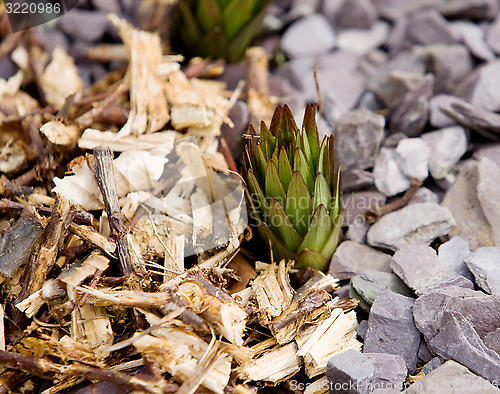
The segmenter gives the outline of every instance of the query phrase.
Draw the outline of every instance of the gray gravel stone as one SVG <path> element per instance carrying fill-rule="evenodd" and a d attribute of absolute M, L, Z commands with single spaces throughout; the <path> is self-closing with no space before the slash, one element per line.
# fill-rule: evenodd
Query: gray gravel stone
<path fill-rule="evenodd" d="M 500 60 L 490 62 L 479 70 L 478 78 L 474 88 L 470 102 L 472 104 L 491 111 L 500 111 Z"/>
<path fill-rule="evenodd" d="M 288 56 L 292 58 L 313 57 L 319 56 L 334 48 L 335 44 L 335 32 L 326 18 L 320 14 L 313 14 L 293 23 L 285 32 L 282 37 L 281 44 L 282 48 Z"/>
<path fill-rule="evenodd" d="M 337 22 L 341 10 L 345 0 L 342 0 L 338 1 L 320 1 L 321 11 L 321 13 L 325 15 L 331 22 L 332 24 Z M 296 2 L 300 2 L 303 0 L 296 0 Z"/>
<path fill-rule="evenodd" d="M 481 208 L 476 191 L 478 179 L 478 165 L 476 161 L 472 160 L 467 160 L 462 166 L 454 184 L 450 187 L 445 195 L 441 205 L 449 209 L 456 221 L 456 226 L 450 230 L 449 236 L 460 236 L 469 242 L 472 251 L 482 246 L 494 246 L 492 230 Z"/>
<path fill-rule="evenodd" d="M 421 45 L 443 44 L 450 45 L 458 43 L 457 37 L 453 33 L 447 22 L 440 13 L 433 9 L 427 9 L 416 13 L 411 16 L 408 22 L 407 35 L 408 40 L 414 44 Z"/>
<path fill-rule="evenodd" d="M 434 78 L 432 74 L 427 74 L 423 79 L 414 89 L 407 93 L 399 105 L 390 113 L 389 132 L 391 134 L 399 132 L 409 137 L 416 137 L 421 133 L 428 120 L 429 112 L 429 101 L 433 93 Z"/>
<path fill-rule="evenodd" d="M 317 76 L 318 82 L 321 87 L 321 94 L 326 109 L 328 99 L 342 108 L 341 113 L 353 108 L 366 88 L 367 76 L 358 69 L 360 55 L 349 51 L 337 50 L 332 53 L 319 57 L 317 64 Z M 301 80 L 305 97 L 307 100 L 316 102 L 318 100 L 313 70 L 311 67 L 310 71 L 302 75 Z"/>
<path fill-rule="evenodd" d="M 486 157 L 493 161 L 500 167 L 500 144 L 498 143 L 490 143 L 479 147 L 474 153 L 474 158 L 478 159 L 479 161 L 483 158 Z"/>
<path fill-rule="evenodd" d="M 339 25 L 345 28 L 349 28 L 370 29 L 377 19 L 377 12 L 371 0 L 345 0 L 339 14 Z"/>
<path fill-rule="evenodd" d="M 439 196 L 435 193 L 429 189 L 425 187 L 420 187 L 412 198 L 408 204 L 423 203 L 430 202 L 435 203 L 439 203 Z"/>
<path fill-rule="evenodd" d="M 346 239 L 352 241 L 362 244 L 366 243 L 366 239 L 367 233 L 370 227 L 370 225 L 366 221 L 362 223 L 356 223 L 356 222 L 348 226 L 348 229 L 346 233 Z"/>
<path fill-rule="evenodd" d="M 326 369 L 326 373 L 329 383 L 329 394 L 343 393 L 362 394 L 369 393 L 369 387 L 373 381 L 375 369 L 373 362 L 359 351 L 353 349 L 342 352 L 332 357 L 328 362 Z"/>
<path fill-rule="evenodd" d="M 380 289 L 386 288 L 394 292 L 405 296 L 412 297 L 414 296 L 413 292 L 403 283 L 397 275 L 385 272 L 367 270 L 362 273 L 353 277 L 351 280 L 352 297 L 359 299 L 365 302 L 364 307 L 365 305 L 367 311 L 373 303 Z"/>
<path fill-rule="evenodd" d="M 450 24 L 453 32 L 458 35 L 474 56 L 483 60 L 491 60 L 495 58 L 495 55 L 488 44 L 486 43 L 483 29 L 478 25 L 468 21 L 457 21 Z"/>
<path fill-rule="evenodd" d="M 474 275 L 476 284 L 482 289 L 489 294 L 493 294 L 500 295 L 500 247 L 484 247 L 476 250 L 465 260 L 465 264 L 472 273 Z"/>
<path fill-rule="evenodd" d="M 387 196 L 393 196 L 409 189 L 411 183 L 409 178 L 403 173 L 397 161 L 395 150 L 393 149 L 382 147 L 375 161 L 373 172 L 376 187 L 379 191 Z"/>
<path fill-rule="evenodd" d="M 472 59 L 467 48 L 462 45 L 447 45 L 440 44 L 427 47 L 428 58 L 427 59 L 429 72 L 433 73 L 435 77 L 434 88 L 434 94 L 447 93 L 453 92 L 456 85 L 460 82 L 472 71 L 473 67 Z"/>
<path fill-rule="evenodd" d="M 438 2 L 438 9 L 444 16 L 452 18 L 465 18 L 481 20 L 484 19 L 492 19 L 498 14 L 498 3 L 494 0 L 452 0 L 450 1 L 442 1 Z"/>
<path fill-rule="evenodd" d="M 412 72 L 397 69 L 389 72 L 383 77 L 372 88 L 381 102 L 389 108 L 393 108 L 399 104 L 406 94 L 418 86 L 425 77 L 420 73 Z"/>
<path fill-rule="evenodd" d="M 405 362 L 401 356 L 392 354 L 382 353 L 366 353 L 365 351 L 364 355 L 373 362 L 375 370 L 374 374 L 373 385 L 374 388 L 395 389 L 401 391 L 403 388 L 403 384 L 407 375 L 407 370 Z"/>
<path fill-rule="evenodd" d="M 423 335 L 428 343 L 439 331 L 442 327 L 442 317 L 444 312 L 457 312 L 463 315 L 472 325 L 481 338 L 494 331 L 500 327 L 500 322 L 498 318 L 500 315 L 500 296 L 488 295 L 480 291 L 475 291 L 472 289 L 451 286 L 434 289 L 427 293 L 417 299 L 413 310 L 416 326 Z"/>
<path fill-rule="evenodd" d="M 487 30 L 486 36 L 486 40 L 488 44 L 493 50 L 497 55 L 500 54 L 500 16 L 497 16 L 497 17 L 493 23 L 491 24 Z"/>
<path fill-rule="evenodd" d="M 360 170 L 353 170 L 347 171 L 342 173 L 343 192 L 356 191 L 368 188 L 374 185 L 374 180 L 373 173 L 368 171 Z"/>
<path fill-rule="evenodd" d="M 487 295 L 479 291 L 451 286 L 436 289 L 418 298 L 415 303 L 413 310 L 416 327 L 422 332 L 431 351 L 445 358 L 452 358 L 466 366 L 478 374 L 488 379 L 494 379 L 495 374 L 499 377 L 500 361 L 499 355 L 484 345 L 483 339 L 490 333 L 500 329 L 500 297 L 492 295 Z"/>
<path fill-rule="evenodd" d="M 495 245 L 500 246 L 500 170 L 496 164 L 491 160 L 487 158 L 482 158 L 478 164 L 478 173 L 477 196 L 483 212 L 492 229 Z"/>
<path fill-rule="evenodd" d="M 364 340 L 368 326 L 368 320 L 362 320 L 358 325 L 356 328 L 357 335 L 362 339 Z"/>
<path fill-rule="evenodd" d="M 373 353 L 386 353 L 400 355 L 404 360 L 407 368 L 410 373 L 414 373 L 416 368 L 417 360 L 417 354 L 420 342 L 420 333 L 415 326 L 413 318 L 413 306 L 416 300 L 394 293 L 388 289 L 382 288 L 379 292 L 371 308 L 368 323 L 368 328 L 364 343 L 364 352 Z"/>
<path fill-rule="evenodd" d="M 119 13 L 121 10 L 120 1 L 118 0 L 92 0 L 92 4 L 98 9 L 108 12 Z"/>
<path fill-rule="evenodd" d="M 472 281 L 473 280 L 473 276 L 465 264 L 465 260 L 469 257 L 471 253 L 468 242 L 464 239 L 458 236 L 456 236 L 446 242 L 440 245 L 438 251 L 439 262 L 450 275 L 461 275 Z"/>
<path fill-rule="evenodd" d="M 495 330 L 496 331 L 490 333 L 485 336 L 483 340 L 486 346 L 490 349 L 494 351 L 498 354 L 500 355 L 500 328 L 499 328 Z"/>
<path fill-rule="evenodd" d="M 473 389 L 475 393 L 488 394 L 498 394 L 500 390 L 496 387 L 484 379 L 470 372 L 467 368 L 452 360 L 451 359 L 424 377 L 404 391 L 405 394 L 426 394 L 449 393 L 470 393 L 472 388 L 477 388 L 477 390 Z"/>
<path fill-rule="evenodd" d="M 441 326 L 439 333 L 427 342 L 430 349 L 438 355 L 446 359 L 452 359 L 466 366 L 472 371 L 488 380 L 492 381 L 496 379 L 500 376 L 500 356 L 495 352 L 487 348 L 469 321 L 460 312 L 445 312 L 442 317 Z"/>
<path fill-rule="evenodd" d="M 425 293 L 428 288 L 434 287 L 445 281 L 449 276 L 447 272 L 441 265 L 438 257 L 434 249 L 426 245 L 408 245 L 403 247 L 394 254 L 393 259 L 390 264 L 392 269 L 402 280 L 407 286 L 414 290 L 417 295 L 421 295 Z"/>
<path fill-rule="evenodd" d="M 375 6 L 379 15 L 387 19 L 395 21 L 413 13 L 418 10 L 426 6 L 430 6 L 436 4 L 430 0 L 420 0 L 408 2 L 404 1 L 396 0 L 372 0 Z"/>
<path fill-rule="evenodd" d="M 442 360 L 438 357 L 435 357 L 433 358 L 423 366 L 421 371 L 426 375 L 427 375 L 434 370 L 443 364 Z"/>
<path fill-rule="evenodd" d="M 403 174 L 410 178 L 415 178 L 422 181 L 427 178 L 429 171 L 429 162 L 431 155 L 431 149 L 427 142 L 420 138 L 405 138 L 399 142 L 395 151 L 396 155 L 396 160 Z"/>
<path fill-rule="evenodd" d="M 457 97 L 448 95 L 440 94 L 442 95 L 437 95 L 431 98 L 430 103 L 430 123 L 433 127 L 440 128 L 456 125 L 457 124 L 455 120 L 449 117 L 440 109 L 441 107 L 450 108 L 452 104 L 464 100 Z"/>
<path fill-rule="evenodd" d="M 363 272 L 366 270 L 372 270 L 386 272 L 391 272 L 389 264 L 391 260 L 391 256 L 387 254 L 378 251 L 368 246 L 351 241 L 343 241 L 337 248 L 332 258 L 329 268 L 329 274 L 338 279 L 349 279 L 355 275 Z"/>
<path fill-rule="evenodd" d="M 110 23 L 107 18 L 107 13 L 98 11 L 90 11 L 74 8 L 69 12 L 58 18 L 58 27 L 68 35 L 74 39 L 89 42 L 95 42 L 102 38 L 107 31 L 110 25 Z"/>
<path fill-rule="evenodd" d="M 421 203 L 417 204 L 412 204 L 383 216 L 371 227 L 367 235 L 367 240 L 370 245 L 380 247 L 384 247 L 395 251 L 406 245 L 415 244 L 429 244 L 436 238 L 448 234 L 450 230 L 456 223 L 450 211 L 444 207 L 434 203 Z"/>
<path fill-rule="evenodd" d="M 363 55 L 365 55 L 384 44 L 387 40 L 389 36 L 390 28 L 386 22 L 381 21 L 374 24 L 374 26 L 368 30 L 358 29 L 347 29 L 342 31 L 338 36 L 337 41 L 337 45 L 340 49 L 354 52 Z"/>
<path fill-rule="evenodd" d="M 378 151 L 384 135 L 384 127 L 385 121 L 383 116 L 376 114 L 364 109 L 360 109 L 347 112 L 341 116 L 336 127 L 335 133 L 336 157 L 342 164 L 343 168 L 347 170 L 356 169 L 365 169 L 373 166 L 375 156 Z"/>
<path fill-rule="evenodd" d="M 434 179 L 441 179 L 445 177 L 452 168 L 456 165 L 467 149 L 467 140 L 465 130 L 460 126 L 456 126 L 422 134 L 421 137 L 430 147 L 432 151 L 429 164 L 429 171 Z"/>
<path fill-rule="evenodd" d="M 344 225 L 350 225 L 354 223 L 362 224 L 366 221 L 365 214 L 368 209 L 374 209 L 385 204 L 387 198 L 382 194 L 375 191 L 360 191 L 362 192 L 344 193 L 342 197 L 342 203 L 344 210 Z"/>
<path fill-rule="evenodd" d="M 231 128 L 226 124 L 224 123 L 221 128 L 221 134 L 226 141 L 234 157 L 239 157 L 244 148 L 245 142 L 242 135 L 247 131 L 250 120 L 250 113 L 245 102 L 238 100 L 228 113 L 235 126 Z"/>
<path fill-rule="evenodd" d="M 496 140 L 499 132 L 500 134 L 500 114 L 475 106 L 471 105 L 466 102 L 458 102 L 452 105 L 452 109 L 461 115 L 465 118 L 465 122 L 477 127 L 479 129 L 484 129 L 480 132 L 489 135 L 491 139 Z"/>
<path fill-rule="evenodd" d="M 424 364 L 428 362 L 432 359 L 433 355 L 431 354 L 429 349 L 425 341 L 425 340 L 422 339 L 420 343 L 419 349 L 418 352 L 418 363 L 420 364 Z"/>

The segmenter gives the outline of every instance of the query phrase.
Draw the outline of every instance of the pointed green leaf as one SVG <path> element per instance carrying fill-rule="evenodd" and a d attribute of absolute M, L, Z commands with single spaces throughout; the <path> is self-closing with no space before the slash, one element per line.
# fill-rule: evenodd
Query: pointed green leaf
<path fill-rule="evenodd" d="M 178 5 L 178 13 L 183 25 L 183 29 L 181 29 L 182 38 L 185 44 L 189 46 L 193 46 L 201 40 L 202 36 L 202 32 L 201 32 L 194 16 L 187 2 L 181 1 Z"/>
<path fill-rule="evenodd" d="M 317 172 L 321 172 L 324 175 L 327 182 L 329 185 L 329 174 L 326 174 L 326 170 L 324 165 L 326 154 L 326 138 L 322 141 L 319 152 L 318 165 Z"/>
<path fill-rule="evenodd" d="M 282 147 L 279 153 L 278 164 L 278 168 L 279 176 L 281 180 L 284 190 L 287 192 L 293 172 L 290 164 L 288 159 L 286 151 L 284 147 Z"/>
<path fill-rule="evenodd" d="M 313 106 L 308 105 L 306 108 L 303 121 L 303 131 L 306 135 L 309 143 L 311 154 L 311 158 L 315 168 L 314 167 L 315 172 L 320 170 L 317 168 L 319 160 L 319 150 L 320 146 L 317 125 L 315 118 L 317 109 L 317 105 L 316 104 Z"/>
<path fill-rule="evenodd" d="M 250 169 L 247 173 L 248 186 L 249 194 L 247 196 L 253 204 L 259 211 L 264 219 L 268 216 L 268 205 L 266 199 L 257 179 L 253 171 Z"/>
<path fill-rule="evenodd" d="M 197 44 L 198 54 L 204 57 L 209 58 L 217 59 L 226 57 L 226 50 L 228 46 L 227 39 L 223 33 L 220 28 L 216 27 L 205 35 L 203 37 Z"/>
<path fill-rule="evenodd" d="M 215 0 L 198 0 L 198 6 L 196 11 L 196 15 L 198 22 L 205 33 L 209 32 L 217 26 L 220 26 L 222 21 L 221 18 L 221 13 L 219 8 Z"/>
<path fill-rule="evenodd" d="M 317 252 L 309 249 L 306 249 L 300 253 L 296 260 L 296 264 L 295 264 L 294 268 L 301 269 L 305 269 L 309 267 L 321 271 L 325 271 L 329 264 L 329 260 L 327 260 L 324 256 Z"/>
<path fill-rule="evenodd" d="M 277 136 L 277 133 L 280 128 L 280 121 L 281 117 L 282 107 L 281 105 L 277 105 L 274 111 L 269 129 L 274 136 Z"/>
<path fill-rule="evenodd" d="M 226 8 L 230 0 L 216 0 L 217 4 L 219 9 L 222 10 Z"/>
<path fill-rule="evenodd" d="M 306 135 L 302 133 L 298 139 L 302 141 L 301 142 L 302 149 L 306 158 L 306 159 L 310 165 L 312 171 L 315 171 L 315 166 L 312 162 L 311 152 L 309 144 L 309 142 Z"/>
<path fill-rule="evenodd" d="M 334 159 L 333 152 L 330 147 L 332 146 L 331 141 L 333 141 L 333 136 L 330 135 L 325 137 L 322 143 L 320 154 L 322 158 L 323 171 L 322 172 L 328 184 L 331 185 L 331 181 L 333 176 L 334 176 L 333 167 L 334 166 L 333 161 Z"/>
<path fill-rule="evenodd" d="M 312 201 L 306 185 L 302 177 L 298 171 L 293 173 L 291 178 L 287 193 L 287 197 L 285 207 L 285 211 L 299 234 L 302 238 L 306 234 L 312 212 Z"/>
<path fill-rule="evenodd" d="M 333 184 L 335 177 L 335 165 L 334 144 L 334 137 L 332 136 L 328 136 L 327 143 L 328 143 L 327 147 L 328 157 L 328 164 L 330 167 L 329 171 L 330 173 L 330 186 L 332 190 L 334 189 Z"/>
<path fill-rule="evenodd" d="M 336 173 L 334 177 L 335 181 L 332 188 L 333 192 L 333 197 L 331 203 L 330 213 L 332 224 L 334 221 L 340 214 L 342 207 L 342 193 L 341 170 L 341 165 L 339 165 Z"/>
<path fill-rule="evenodd" d="M 298 148 L 296 148 L 294 158 L 294 166 L 293 170 L 299 172 L 304 180 L 308 189 L 311 195 L 313 193 L 314 185 L 314 179 L 312 171 L 309 165 L 303 152 Z"/>
<path fill-rule="evenodd" d="M 275 150 L 276 143 L 276 139 L 272 134 L 264 122 L 261 122 L 260 131 L 261 144 L 262 144 L 264 154 L 266 158 L 266 160 L 270 160 L 272 154 Z"/>
<path fill-rule="evenodd" d="M 316 210 L 317 207 L 322 204 L 330 211 L 331 203 L 331 195 L 329 186 L 326 181 L 323 175 L 319 172 L 318 172 L 315 183 L 313 197 L 313 210 Z"/>
<path fill-rule="evenodd" d="M 245 0 L 231 0 L 229 4 L 224 8 L 223 13 L 223 29 L 226 36 L 229 41 L 232 41 L 235 37 L 244 27 L 247 22 L 251 20 L 252 14 L 252 6 L 251 1 Z"/>
<path fill-rule="evenodd" d="M 256 136 L 251 136 L 250 141 L 250 145 L 249 156 L 252 162 L 252 167 L 261 185 L 265 185 L 265 174 L 267 165 L 267 161 L 264 156 L 261 145 Z"/>
<path fill-rule="evenodd" d="M 292 252 L 295 252 L 300 245 L 302 240 L 286 213 L 282 206 L 276 198 L 272 198 L 269 205 L 269 218 L 268 223 L 272 230 Z"/>
<path fill-rule="evenodd" d="M 275 165 L 277 169 L 279 164 L 278 156 L 276 152 L 273 152 L 273 153 L 269 161 L 269 162 L 273 161 Z"/>
<path fill-rule="evenodd" d="M 320 252 L 324 257 L 330 260 L 332 256 L 335 251 L 339 241 L 341 230 L 343 223 L 343 215 L 336 216 L 336 218 L 332 229 L 325 244 Z"/>
<path fill-rule="evenodd" d="M 283 107 L 282 119 L 280 123 L 282 130 L 286 130 L 287 141 L 291 141 L 292 142 L 296 139 L 298 134 L 299 134 L 299 130 L 297 126 L 293 115 L 289 107 L 285 104 Z"/>
<path fill-rule="evenodd" d="M 310 223 L 308 230 L 305 236 L 303 241 L 298 250 L 299 253 L 305 249 L 309 249 L 314 250 L 319 252 L 324 246 L 330 234 L 331 230 L 331 226 L 330 217 L 324 205 L 320 205 L 315 211 Z"/>
<path fill-rule="evenodd" d="M 296 260 L 296 255 L 288 249 L 284 243 L 273 232 L 267 224 L 261 223 L 257 228 L 258 232 L 266 247 L 267 248 L 271 247 L 272 253 L 272 261 L 281 261 L 282 259 L 289 260 Z"/>
<path fill-rule="evenodd" d="M 279 201 L 282 206 L 284 206 L 286 197 L 285 192 L 282 185 L 279 177 L 278 170 L 273 160 L 271 160 L 267 166 L 265 181 L 265 190 L 267 198 L 275 198 Z"/>

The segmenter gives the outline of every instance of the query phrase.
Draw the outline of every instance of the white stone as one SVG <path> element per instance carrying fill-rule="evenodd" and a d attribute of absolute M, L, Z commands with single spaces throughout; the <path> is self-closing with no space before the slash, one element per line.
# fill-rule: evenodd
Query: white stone
<path fill-rule="evenodd" d="M 431 155 L 431 149 L 427 143 L 421 138 L 407 138 L 400 141 L 395 151 L 396 156 L 395 156 L 401 170 L 405 175 L 411 178 L 415 178 L 422 181 L 427 178 L 428 174 L 429 162 Z"/>
<path fill-rule="evenodd" d="M 285 32 L 282 38 L 281 43 L 282 48 L 290 58 L 313 57 L 321 55 L 333 49 L 335 45 L 335 33 L 327 18 L 320 14 L 312 14 L 293 23 Z"/>
<path fill-rule="evenodd" d="M 393 196 L 407 190 L 410 186 L 410 180 L 401 170 L 396 160 L 396 155 L 394 149 L 386 148 L 381 148 L 378 156 L 375 162 L 373 172 L 375 180 L 374 180 L 376 188 L 382 193 L 388 196 Z"/>
<path fill-rule="evenodd" d="M 454 126 L 427 133 L 421 135 L 421 138 L 431 147 L 432 151 L 429 166 L 429 171 L 434 179 L 441 179 L 445 177 L 452 168 L 456 165 L 467 149 L 467 140 L 465 130 L 460 126 Z"/>
<path fill-rule="evenodd" d="M 353 28 L 344 30 L 338 35 L 337 44 L 340 49 L 353 52 L 364 55 L 377 48 L 386 42 L 389 36 L 390 29 L 388 23 L 379 20 L 370 30 Z"/>
<path fill-rule="evenodd" d="M 368 244 L 374 246 L 397 250 L 407 245 L 414 244 L 424 244 L 428 245 L 435 239 L 441 236 L 447 235 L 449 231 L 456 223 L 451 213 L 448 209 L 437 204 L 429 202 L 409 205 L 399 210 L 387 214 L 383 216 L 376 222 L 372 226 L 368 232 L 367 237 Z"/>

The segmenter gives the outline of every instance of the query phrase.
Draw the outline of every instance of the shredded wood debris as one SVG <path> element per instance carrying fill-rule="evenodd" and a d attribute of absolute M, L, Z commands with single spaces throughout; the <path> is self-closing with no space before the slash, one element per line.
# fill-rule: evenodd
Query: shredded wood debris
<path fill-rule="evenodd" d="M 251 238 L 244 195 L 244 184 L 218 148 L 222 123 L 232 124 L 227 115 L 243 89 L 228 93 L 223 82 L 186 76 L 176 56 L 164 56 L 158 34 L 139 30 L 112 14 L 109 18 L 125 44 L 114 48 L 119 55 L 107 54 L 98 46 L 91 50 L 93 58 L 128 60 L 127 71 L 111 73 L 85 91 L 72 58 L 60 48 L 55 49 L 50 59 L 40 47 L 22 47 L 11 54 L 21 70 L 7 81 L 0 79 L 0 142 L 0 172 L 19 176 L 13 181 L 0 177 L 0 211 L 11 220 L 0 220 L 0 383 L 7 388 L 14 380 L 28 392 L 38 385 L 39 377 L 53 382 L 43 393 L 56 393 L 84 382 L 105 382 L 135 392 L 158 393 L 230 392 L 247 394 L 264 385 L 275 386 L 303 371 L 312 379 L 306 393 L 324 393 L 326 362 L 333 354 L 361 346 L 356 337 L 355 301 L 333 297 L 339 280 L 312 270 L 301 287 L 289 278 L 294 269 L 291 260 L 268 263 L 256 261 L 251 250 L 243 250 L 244 242 Z M 248 103 L 256 120 L 270 116 L 274 100 L 268 96 L 266 61 L 261 50 L 248 53 Z M 36 83 L 48 106 L 42 114 L 40 102 L 21 89 L 27 81 Z M 25 130 L 22 139 L 18 128 Z M 31 171 L 26 164 L 35 163 Z"/>

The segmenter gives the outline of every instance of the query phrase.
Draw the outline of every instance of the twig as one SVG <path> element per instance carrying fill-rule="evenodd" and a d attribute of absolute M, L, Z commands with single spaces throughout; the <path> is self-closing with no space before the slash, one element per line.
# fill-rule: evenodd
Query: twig
<path fill-rule="evenodd" d="M 123 386 L 130 390 L 136 390 L 148 393 L 158 393 L 162 391 L 161 387 L 165 385 L 165 382 L 156 382 L 143 380 L 118 371 L 101 369 L 81 364 L 74 364 L 67 366 L 60 365 L 44 359 L 12 352 L 0 351 L 0 364 L 4 367 L 27 372 L 35 376 L 50 380 L 54 379 L 54 374 L 60 380 L 67 379 L 73 377 L 85 377 L 86 379 L 112 383 Z"/>
<path fill-rule="evenodd" d="M 228 165 L 229 170 L 230 170 L 236 173 L 238 172 L 238 169 L 236 163 L 230 150 L 225 139 L 222 137 L 220 137 L 220 150 L 224 157 Z"/>
<path fill-rule="evenodd" d="M 20 202 L 9 200 L 11 199 L 3 198 L 0 201 L 0 211 L 10 211 L 21 212 L 28 205 L 24 202 Z M 75 211 L 74 218 L 75 222 L 89 225 L 93 223 L 94 219 L 93 215 L 85 211 Z M 53 211 L 52 207 L 40 206 L 34 206 L 30 205 L 41 215 L 46 216 L 51 216 Z"/>
<path fill-rule="evenodd" d="M 317 62 L 315 62 L 314 65 L 313 69 L 313 73 L 315 85 L 315 87 L 318 99 L 318 116 L 321 117 L 323 108 L 322 101 L 320 86 L 317 73 Z"/>
<path fill-rule="evenodd" d="M 193 394 L 201 384 L 205 378 L 207 374 L 217 361 L 220 354 L 219 349 L 220 341 L 217 341 L 215 334 L 212 327 L 210 327 L 212 334 L 212 339 L 204 354 L 200 360 L 197 367 L 196 371 L 187 379 L 183 382 L 180 388 L 178 389 L 177 394 Z"/>
<path fill-rule="evenodd" d="M 110 94 L 97 106 L 88 111 L 76 119 L 77 124 L 82 127 L 86 127 L 90 125 L 94 120 L 97 117 L 101 114 L 123 94 L 126 93 L 127 89 L 121 86 L 114 91 Z"/>
<path fill-rule="evenodd" d="M 100 189 L 112 234 L 117 246 L 117 253 L 123 275 L 130 275 L 133 271 L 131 264 L 130 249 L 126 236 L 127 232 L 124 222 L 124 217 L 119 207 L 114 177 L 113 154 L 109 148 L 99 147 L 93 148 L 93 156 L 89 156 L 89 167 L 93 169 L 95 177 Z"/>
<path fill-rule="evenodd" d="M 89 288 L 96 288 L 98 283 L 101 278 L 104 271 L 99 269 L 95 271 L 95 272 L 90 283 L 89 284 Z M 89 293 L 84 293 L 80 298 L 79 302 L 79 306 L 83 306 L 87 301 L 89 297 Z"/>
<path fill-rule="evenodd" d="M 412 178 L 410 187 L 403 196 L 395 200 L 388 204 L 372 209 L 368 209 L 365 213 L 365 218 L 369 223 L 373 223 L 377 220 L 382 216 L 386 214 L 402 208 L 408 204 L 414 196 L 417 191 L 422 184 L 420 180 Z"/>
<path fill-rule="evenodd" d="M 71 223 L 69 229 L 72 233 L 78 236 L 84 240 L 94 245 L 103 251 L 108 255 L 113 257 L 113 253 L 115 252 L 117 246 L 114 242 L 103 235 L 97 232 L 93 227 Z"/>
<path fill-rule="evenodd" d="M 66 197 L 58 196 L 48 225 L 45 231 L 44 239 L 41 245 L 36 259 L 33 265 L 29 269 L 27 285 L 27 291 L 23 292 L 27 295 L 31 295 L 42 287 L 43 283 L 54 264 L 56 260 L 61 239 L 65 237 L 65 232 L 72 218 L 71 212 L 72 205 Z"/>

